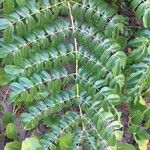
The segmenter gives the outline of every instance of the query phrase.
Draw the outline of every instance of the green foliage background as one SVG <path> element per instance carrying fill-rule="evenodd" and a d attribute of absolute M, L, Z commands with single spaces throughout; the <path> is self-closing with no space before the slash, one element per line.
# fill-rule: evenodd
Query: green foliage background
<path fill-rule="evenodd" d="M 2 9 L 0 21 L 0 29 L 3 34 L 0 40 L 0 56 L 2 67 L 0 70 L 0 86 L 9 84 L 11 91 L 8 101 L 19 108 L 22 107 L 27 110 L 20 115 L 20 120 L 25 130 L 32 130 L 36 128 L 41 124 L 45 124 L 45 132 L 35 136 L 26 138 L 22 143 L 17 141 L 17 136 L 18 132 L 13 121 L 9 121 L 5 120 L 6 126 L 6 137 L 15 140 L 5 145 L 5 150 L 36 150 L 40 149 L 63 150 L 75 150 L 79 149 L 96 150 L 134 149 L 133 145 L 125 144 L 117 144 L 121 141 L 123 133 L 123 126 L 121 122 L 121 114 L 115 107 L 122 103 L 128 103 L 132 117 L 129 126 L 129 130 L 133 135 L 136 142 L 140 145 L 150 138 L 147 131 L 150 125 L 149 117 L 150 111 L 146 104 L 144 98 L 150 96 L 150 88 L 149 84 L 150 70 L 150 0 L 130 0 L 127 2 L 137 17 L 143 23 L 139 30 L 132 31 L 128 23 L 129 18 L 123 14 L 118 13 L 119 8 L 126 3 L 123 1 L 116 1 L 110 4 L 103 0 L 78 0 L 74 1 L 60 0 L 1 0 Z M 129 46 L 132 50 L 132 53 L 124 53 Z M 13 120 L 7 113 L 8 120 Z M 117 3 L 122 5 L 118 7 Z"/>

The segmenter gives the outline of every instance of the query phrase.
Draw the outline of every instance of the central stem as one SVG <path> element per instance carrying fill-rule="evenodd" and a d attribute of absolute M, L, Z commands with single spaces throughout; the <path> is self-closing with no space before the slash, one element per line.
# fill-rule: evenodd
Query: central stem
<path fill-rule="evenodd" d="M 76 79 L 77 79 L 78 67 L 78 61 L 77 57 L 78 53 L 77 42 L 76 38 L 74 38 L 74 42 L 75 54 L 76 60 L 75 64 L 76 68 L 76 73 L 75 71 L 76 75 Z M 70 16 L 71 22 L 72 30 L 75 31 L 75 26 L 73 17 L 71 8 L 70 1 L 68 1 L 68 5 Z M 79 98 L 79 86 L 80 85 L 76 84 L 76 88 L 77 98 Z"/>
<path fill-rule="evenodd" d="M 78 39 L 74 38 L 74 43 L 75 53 L 76 63 L 75 61 L 76 69 L 76 79 L 77 81 L 78 69 L 78 53 L 77 40 Z M 71 22 L 72 30 L 75 31 L 75 26 L 73 17 L 70 3 L 68 0 L 68 5 L 70 16 Z M 76 83 L 76 90 L 77 98 L 79 98 L 79 85 L 80 84 Z M 79 103 L 79 108 L 81 119 L 83 116 L 82 110 L 80 105 Z M 84 131 L 84 127 L 82 123 L 83 129 Z"/>

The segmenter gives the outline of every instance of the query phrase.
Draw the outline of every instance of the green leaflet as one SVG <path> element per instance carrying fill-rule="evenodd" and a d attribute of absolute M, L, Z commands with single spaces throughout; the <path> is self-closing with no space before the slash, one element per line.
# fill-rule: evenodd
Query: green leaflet
<path fill-rule="evenodd" d="M 16 139 L 18 135 L 18 131 L 15 124 L 13 123 L 9 123 L 6 128 L 6 136 L 10 139 Z"/>
<path fill-rule="evenodd" d="M 11 80 L 10 76 L 7 75 L 5 71 L 1 68 L 0 69 L 0 86 L 2 86 L 8 84 Z"/>
<path fill-rule="evenodd" d="M 23 87 L 29 88 L 33 86 L 32 82 L 26 78 L 25 77 L 21 77 L 19 80 L 20 85 L 21 84 L 25 86 Z"/>
<path fill-rule="evenodd" d="M 4 42 L 7 44 L 13 42 L 14 38 L 14 26 L 11 25 L 5 29 L 3 37 L 4 37 Z"/>
<path fill-rule="evenodd" d="M 13 79 L 13 76 L 19 75 L 21 72 L 21 68 L 16 66 L 10 65 L 9 65 L 5 67 L 5 72 L 12 76 Z"/>
<path fill-rule="evenodd" d="M 141 0 L 133 0 L 131 3 L 131 4 L 134 9 L 143 1 Z"/>
<path fill-rule="evenodd" d="M 5 57 L 9 55 L 7 54 L 10 54 L 12 52 L 10 48 L 10 46 L 5 46 L 7 47 L 3 46 L 5 47 L 0 47 L 0 58 L 4 58 Z"/>
<path fill-rule="evenodd" d="M 143 16 L 145 8 L 145 4 L 143 3 L 140 5 L 139 5 L 136 11 L 136 14 L 138 18 L 141 18 Z"/>
<path fill-rule="evenodd" d="M 147 10 L 145 11 L 143 17 L 143 21 L 144 27 L 149 28 L 150 28 L 150 7 L 149 9 L 145 9 Z"/>
<path fill-rule="evenodd" d="M 51 125 L 58 124 L 59 123 L 60 117 L 61 116 L 54 116 L 47 114 L 46 115 L 43 121 L 45 125 L 46 124 L 49 128 Z"/>
<path fill-rule="evenodd" d="M 15 141 L 13 142 L 7 143 L 4 149 L 5 150 L 20 150 L 21 148 L 21 142 Z"/>
<path fill-rule="evenodd" d="M 142 121 L 144 116 L 141 111 L 136 110 L 138 111 L 134 111 L 132 112 L 132 116 L 131 120 L 133 124 L 140 124 Z M 137 116 L 138 116 L 138 117 L 137 118 Z"/>
<path fill-rule="evenodd" d="M 7 112 L 3 115 L 2 120 L 2 121 L 4 125 L 8 125 L 8 124 L 13 122 L 14 120 L 13 115 L 9 112 Z"/>
<path fill-rule="evenodd" d="M 42 28 L 40 27 L 44 26 L 45 21 L 42 13 L 38 13 L 37 16 L 38 21 L 37 26 L 37 27 Z"/>
<path fill-rule="evenodd" d="M 11 26 L 11 22 L 9 20 L 5 19 L 0 19 L 0 30 L 7 28 L 10 24 Z"/>
<path fill-rule="evenodd" d="M 26 20 L 27 26 L 27 30 L 29 33 L 33 31 L 36 27 L 36 23 L 33 17 L 32 16 L 28 16 Z"/>
<path fill-rule="evenodd" d="M 112 37 L 115 39 L 116 38 L 117 39 L 119 35 L 119 30 L 117 26 L 113 29 Z"/>
<path fill-rule="evenodd" d="M 145 140 L 150 139 L 150 135 L 148 133 L 144 128 L 140 127 L 138 127 L 136 132 L 136 136 L 137 136 L 139 140 Z"/>
<path fill-rule="evenodd" d="M 41 148 L 42 148 L 40 144 L 39 145 L 39 140 L 37 138 L 33 137 L 29 138 L 26 138 L 22 143 L 21 150 L 37 150 Z"/>
<path fill-rule="evenodd" d="M 129 144 L 118 144 L 117 148 L 118 146 L 117 150 L 128 150 L 126 149 L 131 150 L 135 150 L 135 147 L 133 145 Z"/>
<path fill-rule="evenodd" d="M 8 14 L 12 12 L 13 12 L 13 11 L 15 7 L 15 1 L 13 0 L 9 1 L 11 0 L 4 0 L 3 3 L 3 8 L 5 13 Z"/>
<path fill-rule="evenodd" d="M 71 133 L 67 133 L 69 134 L 64 135 L 61 137 L 60 137 L 59 141 L 60 139 L 59 144 L 60 150 L 69 150 L 73 139 L 73 135 Z"/>
<path fill-rule="evenodd" d="M 25 24 L 21 21 L 20 21 L 16 23 L 16 32 L 17 36 L 25 36 L 26 34 L 26 29 L 27 31 Z"/>

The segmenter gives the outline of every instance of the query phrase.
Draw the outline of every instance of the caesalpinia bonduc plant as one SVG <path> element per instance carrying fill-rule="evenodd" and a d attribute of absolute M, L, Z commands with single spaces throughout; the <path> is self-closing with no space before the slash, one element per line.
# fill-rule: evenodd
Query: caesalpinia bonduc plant
<path fill-rule="evenodd" d="M 4 67 L 5 74 L 9 77 L 11 91 L 9 101 L 19 107 L 26 107 L 26 112 L 21 113 L 20 120 L 25 130 L 33 130 L 41 124 L 46 124 L 46 132 L 38 135 L 37 139 L 32 139 L 37 145 L 37 149 L 53 150 L 57 149 L 66 150 L 76 150 L 85 148 L 91 150 L 113 150 L 117 149 L 117 144 L 122 136 L 122 126 L 120 118 L 121 114 L 117 110 L 115 106 L 121 103 L 124 96 L 131 103 L 136 97 L 141 96 L 141 90 L 147 86 L 143 86 L 140 81 L 148 74 L 140 69 L 141 74 L 136 81 L 130 79 L 135 75 L 139 74 L 138 67 L 142 62 L 147 67 L 142 67 L 142 69 L 148 70 L 147 65 L 150 61 L 145 57 L 149 54 L 147 46 L 144 54 L 139 47 L 127 59 L 127 55 L 123 51 L 126 46 L 129 33 L 127 27 L 127 18 L 119 14 L 113 9 L 104 0 L 75 0 L 77 1 L 66 0 L 4 0 L 2 17 L 0 20 L 0 29 L 4 32 L 0 42 L 0 58 Z M 129 58 L 128 65 L 132 67 L 126 67 L 130 70 L 127 80 L 124 74 L 126 63 Z M 149 39 L 148 35 L 144 35 L 144 40 L 137 43 L 141 46 L 144 45 Z M 137 93 L 132 94 L 133 89 L 131 83 L 138 85 Z M 144 13 L 144 17 L 145 27 L 149 27 Z M 126 88 L 123 87 L 129 87 L 130 91 L 124 95 Z M 137 46 L 136 42 L 132 41 L 129 43 Z M 129 65 L 133 62 L 137 64 Z M 22 146 L 28 145 L 24 143 Z M 29 139 L 24 142 L 29 142 Z"/>

